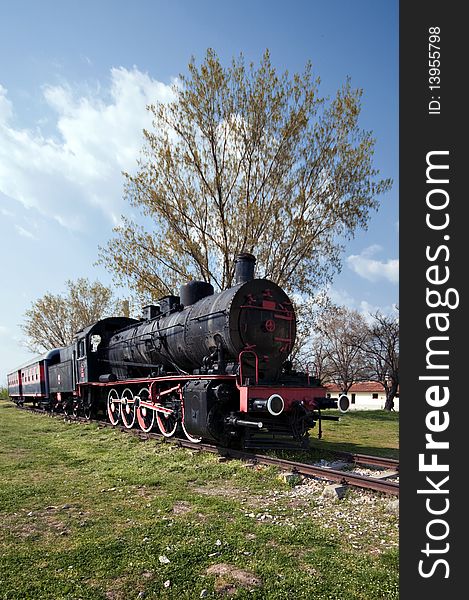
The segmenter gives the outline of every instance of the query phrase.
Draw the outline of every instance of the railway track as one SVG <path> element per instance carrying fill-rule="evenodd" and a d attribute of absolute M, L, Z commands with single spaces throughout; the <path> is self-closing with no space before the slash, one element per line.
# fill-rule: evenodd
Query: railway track
<path fill-rule="evenodd" d="M 399 461 L 395 459 L 383 457 L 337 451 L 332 453 L 339 458 L 342 458 L 348 462 L 351 462 L 358 465 L 363 465 L 388 469 L 399 471 Z"/>
<path fill-rule="evenodd" d="M 397 496 L 399 495 L 399 484 L 391 479 L 398 474 L 399 464 L 397 460 L 373 456 L 342 452 L 336 452 L 335 454 L 350 463 L 392 470 L 381 477 L 379 470 L 376 476 L 369 476 L 347 471 L 273 457 L 262 454 L 217 446 L 206 443 L 195 443 L 185 439 L 176 437 L 169 439 L 156 432 L 145 433 L 138 429 L 128 429 L 122 426 L 115 426 L 107 421 L 71 416 L 60 413 L 52 413 L 38 408 L 21 406 L 20 409 L 78 422 L 89 423 L 95 423 L 102 427 L 110 427 L 136 436 L 143 440 L 155 439 L 193 450 L 209 452 L 228 458 L 247 460 L 259 464 L 278 467 L 283 470 L 309 477 L 318 477 L 345 485 L 372 490 Z"/>

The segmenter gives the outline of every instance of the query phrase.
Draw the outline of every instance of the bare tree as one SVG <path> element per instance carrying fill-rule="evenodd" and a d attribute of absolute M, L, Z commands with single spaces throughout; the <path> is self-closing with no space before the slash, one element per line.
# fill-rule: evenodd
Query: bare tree
<path fill-rule="evenodd" d="M 313 334 L 307 347 L 308 353 L 303 352 L 301 356 L 303 360 L 302 359 L 301 365 L 302 369 L 310 373 L 319 380 L 322 385 L 331 382 L 333 379 L 334 367 L 329 355 L 330 349 L 328 346 L 327 342 L 321 334 Z"/>
<path fill-rule="evenodd" d="M 173 88 L 173 99 L 167 103 L 156 103 L 148 107 L 154 119 L 152 130 L 144 131 L 145 140 L 137 174 L 126 174 L 126 199 L 154 224 L 150 231 L 125 218 L 115 230 L 115 237 L 100 249 L 100 261 L 114 275 L 116 284 L 127 285 L 136 295 L 153 298 L 172 292 L 180 283 L 192 279 L 209 280 L 218 290 L 230 286 L 234 277 L 234 256 L 241 252 L 253 252 L 257 258 L 258 275 L 270 278 L 288 291 L 311 293 L 330 279 L 340 266 L 343 239 L 352 237 L 357 229 L 366 228 L 371 211 L 378 206 L 377 196 L 389 189 L 391 180 L 377 180 L 378 172 L 372 165 L 374 142 L 372 135 L 358 127 L 362 92 L 346 82 L 331 100 L 319 95 L 319 79 L 313 76 L 311 64 L 307 64 L 303 74 L 277 74 L 267 50 L 258 66 L 246 65 L 242 55 L 224 69 L 215 52 L 209 48 L 203 63 L 190 62 L 188 76 L 182 75 Z"/>
<path fill-rule="evenodd" d="M 291 357 L 294 367 L 309 373 L 323 382 L 327 382 L 331 370 L 327 355 L 327 347 L 323 337 L 320 332 L 321 321 L 327 313 L 332 307 L 330 300 L 325 293 L 321 293 L 314 296 L 305 298 L 297 298 L 295 304 L 295 308 L 297 319 L 297 333 L 295 345 Z"/>
<path fill-rule="evenodd" d="M 367 370 L 362 349 L 363 344 L 368 335 L 365 318 L 357 311 L 335 306 L 325 312 L 318 326 L 318 332 L 321 337 L 320 353 L 323 358 L 323 376 L 325 380 L 330 381 L 338 385 L 343 392 L 347 393 L 353 384 L 366 378 Z"/>
<path fill-rule="evenodd" d="M 87 278 L 80 278 L 75 281 L 70 280 L 66 282 L 67 293 L 64 295 L 47 293 L 42 297 L 32 303 L 31 307 L 25 313 L 25 320 L 21 326 L 27 337 L 26 344 L 29 349 L 34 352 L 46 351 L 53 348 L 69 345 L 77 331 L 107 316 L 111 316 L 121 311 L 120 302 L 114 299 L 112 290 L 97 281 L 92 284 Z"/>
<path fill-rule="evenodd" d="M 397 317 L 384 315 L 378 311 L 372 317 L 372 322 L 369 326 L 369 334 L 363 341 L 361 347 L 366 361 L 370 379 L 382 384 L 386 394 L 385 410 L 393 410 L 394 406 L 394 399 L 398 391 L 399 383 L 399 321 Z"/>

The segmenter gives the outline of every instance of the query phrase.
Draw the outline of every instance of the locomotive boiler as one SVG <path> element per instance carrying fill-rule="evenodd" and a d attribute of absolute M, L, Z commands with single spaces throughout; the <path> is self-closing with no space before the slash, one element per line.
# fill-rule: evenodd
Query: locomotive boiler
<path fill-rule="evenodd" d="M 293 306 L 285 292 L 276 284 L 265 279 L 254 279 L 254 257 L 248 253 L 237 256 L 235 268 L 235 286 L 216 294 L 209 283 L 193 281 L 181 286 L 179 296 L 168 296 L 160 300 L 159 304 L 145 307 L 145 321 L 117 333 L 108 341 L 109 365 L 120 378 L 139 377 L 173 371 L 183 374 L 203 373 L 208 375 L 235 373 L 242 353 L 243 371 L 265 382 L 274 382 L 278 377 L 283 364 L 292 350 L 296 333 L 296 321 Z"/>
<path fill-rule="evenodd" d="M 321 434 L 321 419 L 338 419 L 321 412 L 328 408 L 348 409 L 348 399 L 344 396 L 338 399 L 326 398 L 325 389 L 310 375 L 293 371 L 289 359 L 296 338 L 296 318 L 294 308 L 287 294 L 274 282 L 254 277 L 255 257 L 245 252 L 236 258 L 234 286 L 217 293 L 208 282 L 192 281 L 181 286 L 179 296 L 169 295 L 144 308 L 143 318 L 138 321 L 119 317 L 102 320 L 77 333 L 73 346 L 56 351 L 54 362 L 44 369 L 48 377 L 49 401 L 51 406 L 61 404 L 67 410 L 91 412 L 92 408 L 104 410 L 113 425 L 121 423 L 128 428 L 138 425 L 143 431 L 149 431 L 156 425 L 164 436 L 171 437 L 181 431 L 193 443 L 205 439 L 221 444 L 248 447 L 303 447 L 307 445 L 309 431 L 318 421 Z M 60 382 L 67 381 L 66 389 Z"/>

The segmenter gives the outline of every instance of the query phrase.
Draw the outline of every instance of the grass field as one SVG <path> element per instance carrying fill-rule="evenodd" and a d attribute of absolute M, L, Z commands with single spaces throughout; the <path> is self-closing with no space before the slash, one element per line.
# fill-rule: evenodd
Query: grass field
<path fill-rule="evenodd" d="M 323 451 L 330 447 L 336 449 L 350 452 L 380 456 L 399 459 L 399 413 L 380 410 L 375 411 L 350 411 L 344 415 L 334 411 L 329 411 L 330 414 L 340 415 L 340 421 L 323 421 L 323 440 L 314 441 L 315 430 L 311 431 L 311 447 L 319 448 Z"/>
<path fill-rule="evenodd" d="M 180 449 L 169 443 L 143 442 L 132 436 L 94 424 L 82 425 L 20 411 L 7 402 L 0 401 L 0 520 L 0 599 L 121 600 L 144 598 L 196 599 L 205 597 L 294 599 L 387 600 L 398 599 L 398 517 L 389 508 L 391 499 L 369 492 L 349 491 L 343 500 L 336 501 L 321 495 L 326 483 L 315 480 L 292 487 L 283 481 L 275 468 L 250 466 L 237 460 L 221 462 L 218 456 Z M 380 446 L 397 453 L 397 416 L 378 413 L 365 417 L 350 413 L 339 422 L 324 422 L 324 439 L 313 443 L 319 447 L 345 438 L 347 450 L 375 453 Z M 365 440 L 363 445 L 357 443 L 357 433 Z"/>

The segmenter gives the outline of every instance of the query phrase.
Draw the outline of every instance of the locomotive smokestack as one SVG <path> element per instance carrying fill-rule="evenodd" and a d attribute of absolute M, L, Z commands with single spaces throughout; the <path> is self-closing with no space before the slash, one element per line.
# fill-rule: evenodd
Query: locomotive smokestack
<path fill-rule="evenodd" d="M 250 281 L 254 278 L 254 273 L 256 258 L 252 254 L 248 253 L 244 253 L 237 255 L 235 261 L 235 284 L 244 283 Z"/>

